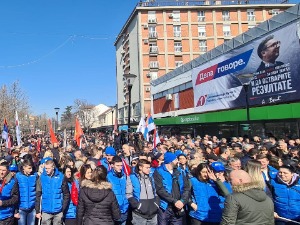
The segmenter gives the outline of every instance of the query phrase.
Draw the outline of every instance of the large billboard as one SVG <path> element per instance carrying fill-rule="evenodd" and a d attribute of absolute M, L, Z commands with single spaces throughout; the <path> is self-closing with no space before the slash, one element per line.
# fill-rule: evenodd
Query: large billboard
<path fill-rule="evenodd" d="M 217 110 L 238 108 L 246 106 L 246 96 L 248 95 L 249 105 L 252 106 L 272 104 L 276 104 L 300 99 L 300 43 L 297 31 L 297 23 L 293 23 L 253 41 L 240 48 L 234 50 L 193 69 L 192 76 L 194 92 L 194 102 L 195 112 L 217 111 Z M 247 95 L 244 87 L 248 87 Z"/>

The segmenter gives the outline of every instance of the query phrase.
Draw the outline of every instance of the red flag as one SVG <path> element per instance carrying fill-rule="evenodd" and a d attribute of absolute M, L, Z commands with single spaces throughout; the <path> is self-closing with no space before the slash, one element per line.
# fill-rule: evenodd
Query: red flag
<path fill-rule="evenodd" d="M 51 121 L 49 118 L 48 122 L 50 134 L 51 141 L 52 145 L 54 143 L 58 143 L 57 139 L 53 130 Z"/>
<path fill-rule="evenodd" d="M 128 165 L 124 159 L 122 159 L 123 166 L 124 172 L 126 175 L 127 176 L 129 176 L 131 172 L 130 166 Z"/>
<path fill-rule="evenodd" d="M 71 200 L 76 207 L 78 204 L 78 189 L 75 182 L 72 182 L 71 189 Z"/>
<path fill-rule="evenodd" d="M 80 125 L 78 118 L 76 116 L 75 129 L 74 140 L 76 140 L 77 145 L 80 146 L 80 139 L 83 134 L 84 134 Z"/>

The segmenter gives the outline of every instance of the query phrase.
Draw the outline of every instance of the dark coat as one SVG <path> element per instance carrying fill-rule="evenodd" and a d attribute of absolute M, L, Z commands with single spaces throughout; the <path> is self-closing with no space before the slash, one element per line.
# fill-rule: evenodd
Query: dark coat
<path fill-rule="evenodd" d="M 97 224 L 106 225 L 114 225 L 114 220 L 120 220 L 121 214 L 117 200 L 114 193 L 111 189 L 111 184 L 107 182 L 103 182 L 100 184 L 95 184 L 88 180 L 84 180 L 81 185 L 78 208 L 77 213 L 77 225 L 93 225 Z"/>
<path fill-rule="evenodd" d="M 267 67 L 266 67 L 264 62 L 261 62 L 261 63 L 258 68 L 256 72 L 257 72 L 267 69 L 275 69 L 276 66 L 279 66 L 285 64 L 283 62 L 279 61 L 275 61 L 275 64 L 273 66 Z"/>
<path fill-rule="evenodd" d="M 232 188 L 234 192 L 232 195 L 227 196 L 222 216 L 222 220 L 221 225 L 257 225 L 255 224 L 264 225 L 274 225 L 274 205 L 270 197 L 268 197 L 261 187 L 260 189 L 258 184 L 252 183 L 248 184 L 244 184 L 237 186 L 233 186 Z"/>

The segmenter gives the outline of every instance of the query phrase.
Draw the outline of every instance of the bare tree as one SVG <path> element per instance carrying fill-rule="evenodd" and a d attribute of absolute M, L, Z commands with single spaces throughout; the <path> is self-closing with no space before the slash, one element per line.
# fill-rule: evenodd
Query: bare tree
<path fill-rule="evenodd" d="M 17 110 L 19 118 L 20 121 L 25 120 L 25 115 L 29 115 L 30 113 L 28 99 L 24 92 L 21 89 L 19 85 L 19 81 L 15 81 L 9 86 L 3 85 L 0 89 L 0 120 L 3 121 L 6 119 L 10 128 L 15 126 L 15 113 Z"/>
<path fill-rule="evenodd" d="M 96 120 L 96 115 L 93 109 L 95 106 L 95 105 L 88 103 L 87 100 L 83 100 L 77 99 L 74 101 L 74 105 L 75 115 L 77 115 L 83 127 L 88 131 L 93 125 Z"/>

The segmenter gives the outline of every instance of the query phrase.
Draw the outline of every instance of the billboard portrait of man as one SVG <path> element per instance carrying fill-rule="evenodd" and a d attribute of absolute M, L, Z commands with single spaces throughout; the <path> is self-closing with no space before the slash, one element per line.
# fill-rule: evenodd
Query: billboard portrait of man
<path fill-rule="evenodd" d="M 261 63 L 258 68 L 256 72 L 258 72 L 269 68 L 273 68 L 277 66 L 283 65 L 284 63 L 280 61 L 276 61 L 277 57 L 278 59 L 280 48 L 280 41 L 274 39 L 274 35 L 270 35 L 259 44 L 257 51 L 258 56 L 262 59 Z"/>

